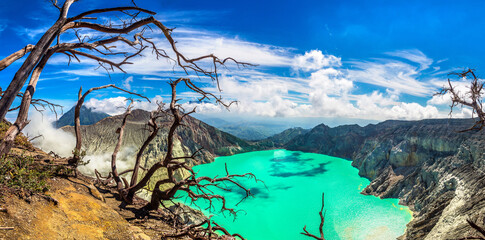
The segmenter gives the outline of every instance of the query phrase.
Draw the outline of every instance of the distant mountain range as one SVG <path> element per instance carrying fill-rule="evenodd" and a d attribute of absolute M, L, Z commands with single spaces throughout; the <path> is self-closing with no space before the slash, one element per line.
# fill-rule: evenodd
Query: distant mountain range
<path fill-rule="evenodd" d="M 219 118 L 202 118 L 202 120 L 208 124 L 218 128 L 223 131 L 231 134 L 240 138 L 247 140 L 255 141 L 264 139 L 270 137 L 283 131 L 289 128 L 289 125 L 280 124 L 272 123 L 267 123 L 248 121 L 230 121 Z"/>
<path fill-rule="evenodd" d="M 105 118 L 111 116 L 107 114 L 100 112 L 96 112 L 84 106 L 82 106 L 80 112 L 80 119 L 81 125 L 90 125 L 96 123 L 101 120 Z M 58 120 L 53 123 L 55 128 L 60 128 L 66 126 L 74 126 L 75 107 L 72 107 L 69 111 L 62 115 Z"/>

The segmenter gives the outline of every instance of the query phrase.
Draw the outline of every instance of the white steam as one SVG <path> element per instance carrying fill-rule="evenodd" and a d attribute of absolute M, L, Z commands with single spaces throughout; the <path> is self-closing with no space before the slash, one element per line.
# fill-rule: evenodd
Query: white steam
<path fill-rule="evenodd" d="M 71 156 L 76 142 L 74 135 L 61 129 L 53 128 L 53 121 L 37 112 L 32 112 L 30 119 L 30 123 L 24 128 L 23 133 L 30 138 L 37 137 L 32 142 L 35 147 L 39 148 L 48 153 L 52 151 L 62 157 L 67 157 Z M 82 160 L 85 162 L 89 161 L 89 163 L 78 168 L 82 173 L 90 176 L 94 176 L 94 170 L 97 169 L 105 177 L 111 170 L 111 158 L 112 152 L 109 152 L 101 154 L 93 154 L 88 152 L 86 156 Z M 117 163 L 118 172 L 121 172 L 133 166 L 136 152 L 136 149 L 132 147 L 125 147 L 118 152 Z"/>
<path fill-rule="evenodd" d="M 30 123 L 23 129 L 24 134 L 30 138 L 35 138 L 33 137 L 39 136 L 32 141 L 33 145 L 39 148 L 48 153 L 52 151 L 60 156 L 65 157 L 72 155 L 72 151 L 75 146 L 75 138 L 72 134 L 59 129 L 53 127 L 52 121 L 50 121 L 44 116 L 37 112 L 32 112 L 30 119 Z"/>
<path fill-rule="evenodd" d="M 95 176 L 94 169 L 98 170 L 103 176 L 107 176 L 108 173 L 111 172 L 111 162 L 112 152 L 107 152 L 107 153 L 95 155 L 86 155 L 83 159 L 84 162 L 90 162 L 86 165 L 80 166 L 77 168 L 84 174 L 91 176 Z M 118 153 L 116 162 L 118 173 L 128 169 L 133 168 L 136 153 L 136 149 L 132 147 L 125 147 Z M 130 176 L 130 174 L 126 174 L 128 175 L 123 176 Z"/>

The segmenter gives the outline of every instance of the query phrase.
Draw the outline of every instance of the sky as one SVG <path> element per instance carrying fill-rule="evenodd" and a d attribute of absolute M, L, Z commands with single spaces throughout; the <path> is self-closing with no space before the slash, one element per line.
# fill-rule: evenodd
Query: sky
<path fill-rule="evenodd" d="M 485 9 L 483 1 L 312 1 L 308 0 L 288 1 L 216 1 L 138 0 L 136 5 L 157 12 L 155 17 L 174 30 L 173 35 L 181 52 L 190 57 L 213 53 L 221 58 L 230 57 L 257 65 L 242 69 L 230 63 L 220 73 L 219 80 L 222 92 L 218 92 L 215 82 L 190 72 L 187 75 L 201 87 L 222 96 L 227 101 L 237 100 L 238 104 L 228 110 L 211 102 L 197 102 L 198 96 L 182 86 L 178 90 L 186 110 L 197 106 L 197 116 L 236 119 L 255 119 L 259 121 L 286 120 L 296 122 L 331 122 L 336 125 L 344 123 L 364 123 L 395 119 L 412 120 L 449 117 L 449 96 L 433 96 L 447 81 L 450 72 L 461 71 L 466 68 L 475 68 L 479 77 L 485 63 L 485 51 L 481 44 L 485 41 L 485 19 L 481 17 Z M 168 102 L 170 98 L 168 80 L 188 76 L 171 61 L 157 59 L 147 50 L 141 56 L 132 59 L 133 64 L 124 66 L 125 73 L 118 71 L 108 73 L 102 69 L 97 69 L 97 63 L 88 59 L 70 62 L 64 54 L 54 55 L 42 73 L 34 98 L 42 98 L 63 105 L 65 112 L 74 105 L 80 85 L 84 89 L 112 83 L 124 88 L 148 96 L 153 102 L 136 102 L 136 108 L 154 109 L 156 101 Z M 35 44 L 57 18 L 59 12 L 46 0 L 1 1 L 0 11 L 0 58 L 3 58 L 29 44 Z M 111 114 L 121 114 L 127 96 L 118 91 L 102 90 L 92 94 L 84 105 Z M 81 0 L 71 6 L 70 16 L 90 9 L 131 5 L 129 0 L 109 1 Z M 21 59 L 1 72 L 0 86 L 5 89 L 24 59 Z M 172 54 L 161 32 L 147 30 L 145 35 Z M 471 110 L 458 108 L 453 113 L 453 117 L 471 117 Z M 464 94 L 467 81 L 451 77 Z M 99 17 L 99 21 L 106 22 L 109 16 L 115 24 L 121 18 L 112 15 Z M 103 37 L 93 31 L 81 31 L 82 36 Z M 60 39 L 65 42 L 76 41 L 70 32 Z M 116 45 L 120 51 L 130 50 L 125 46 Z M 17 114 L 13 112 L 6 117 L 13 120 Z"/>

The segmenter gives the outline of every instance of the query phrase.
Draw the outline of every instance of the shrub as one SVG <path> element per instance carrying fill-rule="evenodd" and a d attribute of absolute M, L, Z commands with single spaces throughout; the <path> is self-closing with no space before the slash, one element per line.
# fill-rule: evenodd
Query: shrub
<path fill-rule="evenodd" d="M 20 156 L 16 155 L 14 156 L 10 155 L 10 156 L 0 158 L 0 184 L 12 189 L 31 192 L 44 192 L 48 190 L 47 179 L 52 176 L 52 170 L 35 162 L 33 158 L 28 156 Z"/>

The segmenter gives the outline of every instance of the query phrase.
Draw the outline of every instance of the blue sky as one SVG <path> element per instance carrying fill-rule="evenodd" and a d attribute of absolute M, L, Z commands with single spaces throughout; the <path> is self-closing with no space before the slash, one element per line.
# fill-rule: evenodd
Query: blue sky
<path fill-rule="evenodd" d="M 181 51 L 191 57 L 213 52 L 222 57 L 231 57 L 259 65 L 246 69 L 238 69 L 230 65 L 221 75 L 222 96 L 229 100 L 239 100 L 239 104 L 229 112 L 211 103 L 188 103 L 196 99 L 195 95 L 181 88 L 186 108 L 197 106 L 200 116 L 263 118 L 287 118 L 302 117 L 345 122 L 381 121 L 387 119 L 415 119 L 448 117 L 449 99 L 431 96 L 446 82 L 448 73 L 470 67 L 481 73 L 485 62 L 485 51 L 481 44 L 485 41 L 484 21 L 485 4 L 480 1 L 352 1 L 178 1 L 146 0 L 137 1 L 137 5 L 158 12 L 156 17 L 170 27 L 176 27 L 174 35 Z M 42 74 L 35 97 L 42 98 L 65 105 L 67 110 L 74 104 L 79 86 L 86 88 L 112 83 L 125 87 L 154 99 L 167 101 L 169 97 L 167 79 L 180 77 L 184 74 L 167 61 L 156 61 L 148 51 L 143 56 L 133 60 L 134 64 L 126 67 L 127 74 L 116 72 L 109 77 L 103 70 L 95 70 L 96 64 L 88 60 L 67 66 L 67 58 L 61 55 L 54 56 Z M 57 17 L 57 10 L 49 5 L 48 1 L 18 1 L 0 2 L 0 59 L 30 43 L 34 44 Z M 120 113 L 125 96 L 115 91 L 99 91 L 86 102 L 87 106 L 113 114 Z M 107 1 L 81 0 L 72 6 L 70 15 L 94 8 L 128 5 L 129 1 Z M 4 90 L 20 65 L 20 61 L 0 73 L 2 80 L 0 85 Z M 210 79 L 200 78 L 196 82 L 209 91 L 217 91 Z M 167 45 L 158 32 L 149 33 L 162 47 Z M 471 111 L 458 109 L 453 116 L 469 117 Z M 153 104 L 138 103 L 138 107 L 149 109 Z M 10 113 L 8 119 L 15 118 L 15 113 Z M 63 40 L 71 41 L 68 34 Z M 86 30 L 87 35 L 94 34 Z"/>

